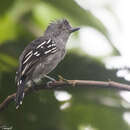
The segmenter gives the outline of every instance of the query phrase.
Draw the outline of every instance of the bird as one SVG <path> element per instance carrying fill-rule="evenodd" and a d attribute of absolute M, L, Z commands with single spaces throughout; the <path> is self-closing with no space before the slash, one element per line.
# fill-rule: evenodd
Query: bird
<path fill-rule="evenodd" d="M 46 29 L 43 35 L 34 40 L 27 45 L 21 54 L 19 58 L 19 64 L 18 69 L 16 73 L 16 78 L 17 89 L 15 101 L 16 103 L 16 108 L 17 110 L 22 103 L 24 96 L 24 89 L 27 84 L 27 83 L 32 82 L 30 83 L 35 83 L 35 80 L 46 77 L 46 78 L 50 78 L 48 79 L 52 80 L 54 79 L 48 76 L 48 75 L 58 64 L 64 57 L 66 53 L 66 45 L 70 35 L 72 33 L 79 30 L 80 28 L 78 27 L 74 28 L 72 27 L 67 19 L 60 19 L 50 23 Z"/>

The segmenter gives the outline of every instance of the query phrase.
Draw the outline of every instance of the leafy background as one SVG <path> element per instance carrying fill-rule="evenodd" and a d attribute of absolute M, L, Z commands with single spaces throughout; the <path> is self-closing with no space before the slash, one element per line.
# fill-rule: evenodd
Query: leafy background
<path fill-rule="evenodd" d="M 122 105 L 123 99 L 119 95 L 118 90 L 110 89 L 88 88 L 87 89 L 79 88 L 71 89 L 73 88 L 69 88 L 61 91 L 45 90 L 39 92 L 35 92 L 25 97 L 22 107 L 18 110 L 15 109 L 15 104 L 16 103 L 12 102 L 7 109 L 0 113 L 0 124 L 2 125 L 13 126 L 13 130 L 34 130 L 38 129 L 53 130 L 129 130 L 130 128 L 128 124 L 124 120 L 122 115 L 130 110 Z M 31 41 L 42 34 L 48 24 L 52 20 L 62 18 L 66 18 L 70 21 L 73 26 L 79 26 L 83 28 L 87 26 L 95 29 L 105 36 L 111 46 L 113 50 L 111 55 L 120 55 L 118 50 L 116 49 L 111 40 L 109 33 L 102 22 L 92 14 L 92 12 L 88 10 L 85 10 L 81 7 L 73 0 L 30 0 L 5 0 L 1 1 L 0 8 L 0 103 L 9 95 L 16 91 L 16 86 L 14 81 L 15 75 L 16 70 L 18 65 L 18 58 L 20 54 L 26 45 Z M 69 49 L 66 57 L 59 65 L 50 75 L 56 78 L 58 74 L 68 79 L 100 80 L 105 81 L 109 80 L 109 79 L 120 82 L 127 83 L 124 79 L 116 77 L 117 70 L 110 70 L 106 69 L 100 58 L 96 58 L 86 54 L 80 47 L 81 46 L 76 45 Z M 77 32 L 76 34 L 72 36 L 68 43 L 69 45 L 73 42 L 77 42 L 80 44 L 79 36 Z M 61 101 L 62 97 L 58 98 L 58 95 L 65 95 L 70 98 L 65 98 Z"/>

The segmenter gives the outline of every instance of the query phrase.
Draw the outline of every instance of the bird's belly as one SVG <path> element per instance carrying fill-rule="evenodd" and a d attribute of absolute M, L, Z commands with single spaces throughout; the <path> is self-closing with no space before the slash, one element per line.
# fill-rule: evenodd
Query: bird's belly
<path fill-rule="evenodd" d="M 61 60 L 61 58 L 62 60 L 65 54 L 64 52 L 64 55 L 62 51 L 62 53 L 57 52 L 59 53 L 55 53 L 55 55 L 52 55 L 48 57 L 45 59 L 44 60 L 43 62 L 42 62 L 38 65 L 37 66 L 33 73 L 32 79 L 38 79 L 44 77 L 44 75 L 48 74 L 49 73 L 54 69 L 55 69 L 55 68 Z"/>

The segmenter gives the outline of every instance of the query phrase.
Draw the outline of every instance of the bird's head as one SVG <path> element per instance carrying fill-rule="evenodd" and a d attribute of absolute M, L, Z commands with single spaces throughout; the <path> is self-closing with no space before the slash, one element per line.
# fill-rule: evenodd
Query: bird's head
<path fill-rule="evenodd" d="M 81 28 L 72 28 L 68 21 L 69 20 L 64 19 L 62 20 L 58 20 L 54 22 L 51 23 L 47 28 L 44 35 L 51 37 L 53 37 L 58 38 L 56 37 L 60 38 L 58 37 L 64 38 L 69 37 L 69 35 L 73 32 L 77 31 Z"/>

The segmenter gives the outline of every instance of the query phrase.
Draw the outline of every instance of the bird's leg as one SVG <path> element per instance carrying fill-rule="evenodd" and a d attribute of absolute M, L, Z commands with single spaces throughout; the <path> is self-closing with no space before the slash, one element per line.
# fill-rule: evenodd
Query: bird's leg
<path fill-rule="evenodd" d="M 48 81 L 47 83 L 47 87 L 50 87 L 50 83 L 52 83 L 56 81 L 55 79 L 49 76 L 45 75 L 43 76 L 51 81 Z"/>
<path fill-rule="evenodd" d="M 53 82 L 57 81 L 53 78 L 47 75 L 45 75 L 43 76 Z"/>
<path fill-rule="evenodd" d="M 64 76 L 58 75 L 59 79 L 59 81 L 63 81 L 67 83 L 69 83 L 68 80 L 63 77 Z"/>

